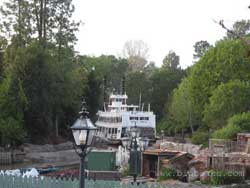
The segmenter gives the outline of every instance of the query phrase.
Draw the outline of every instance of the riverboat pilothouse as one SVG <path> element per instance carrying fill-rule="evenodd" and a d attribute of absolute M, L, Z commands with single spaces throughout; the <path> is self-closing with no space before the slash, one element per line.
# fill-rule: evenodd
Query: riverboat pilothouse
<path fill-rule="evenodd" d="M 114 143 L 118 143 L 122 137 L 128 136 L 128 132 L 130 128 L 136 126 L 140 131 L 140 137 L 147 137 L 153 139 L 155 138 L 155 117 L 154 113 L 150 109 L 150 103 L 148 106 L 148 110 L 143 112 L 143 105 L 128 105 L 127 102 L 128 96 L 125 94 L 117 95 L 119 94 L 111 94 L 109 100 L 109 104 L 108 102 L 107 108 L 102 111 L 98 111 L 97 116 L 98 114 L 98 119 L 95 124 L 98 129 L 97 132 L 97 136 L 108 139 Z"/>

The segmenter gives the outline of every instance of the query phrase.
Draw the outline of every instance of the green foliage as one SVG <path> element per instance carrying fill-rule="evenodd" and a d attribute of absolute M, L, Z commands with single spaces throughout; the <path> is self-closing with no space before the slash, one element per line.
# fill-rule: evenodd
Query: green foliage
<path fill-rule="evenodd" d="M 224 84 L 219 85 L 212 93 L 212 95 L 209 99 L 209 104 L 205 105 L 204 116 L 204 122 L 210 127 L 215 128 L 217 129 L 226 125 L 226 122 L 228 118 L 235 114 L 244 112 L 250 110 L 250 87 L 249 83 L 236 80 L 237 81 L 231 81 Z"/>
<path fill-rule="evenodd" d="M 13 80 L 9 77 L 7 77 L 0 85 L 0 130 L 1 142 L 0 142 L 2 145 L 9 144 L 15 145 L 21 142 L 22 142 L 23 139 L 25 135 L 25 131 L 23 125 L 23 109 L 25 109 L 27 105 L 27 100 L 25 94 L 24 94 L 21 82 Z"/>
<path fill-rule="evenodd" d="M 193 105 L 197 112 L 196 117 L 200 122 L 202 124 L 203 113 L 205 106 L 209 101 L 209 98 L 212 94 L 213 90 L 217 88 L 221 83 L 225 83 L 234 80 L 248 81 L 250 79 L 250 75 L 248 70 L 250 61 L 247 48 L 240 41 L 236 40 L 232 41 L 226 40 L 217 43 L 215 47 L 211 48 L 200 61 L 193 66 L 189 77 L 190 81 L 190 89 L 191 97 L 195 103 Z"/>
<path fill-rule="evenodd" d="M 129 166 L 127 165 L 125 166 L 123 166 L 122 172 L 122 176 L 129 176 Z"/>
<path fill-rule="evenodd" d="M 133 104 L 139 104 L 140 94 L 141 96 L 141 101 L 146 104 L 149 103 L 151 94 L 150 89 L 150 85 L 151 87 L 150 81 L 145 73 L 141 71 L 142 72 L 130 72 L 126 77 L 126 92 L 129 97 L 128 99 L 128 103 Z"/>
<path fill-rule="evenodd" d="M 205 131 L 201 130 L 199 130 L 195 132 L 192 136 L 192 143 L 194 144 L 198 144 L 198 145 L 202 144 L 204 147 L 207 146 L 208 146 L 209 133 Z"/>
<path fill-rule="evenodd" d="M 236 21 L 233 25 L 231 29 L 235 34 L 230 33 L 232 32 L 227 32 L 227 37 L 225 38 L 231 39 L 235 39 L 239 37 L 237 36 L 245 37 L 243 36 L 249 35 L 250 31 L 250 20 L 239 20 L 241 21 Z"/>
<path fill-rule="evenodd" d="M 201 40 L 201 41 L 196 42 L 193 47 L 194 47 L 195 54 L 193 56 L 195 59 L 203 57 L 205 53 L 209 50 L 210 47 L 211 49 L 211 45 L 206 41 Z"/>
<path fill-rule="evenodd" d="M 95 119 L 97 110 L 103 108 L 104 102 L 108 102 L 107 98 L 110 93 L 114 92 L 121 93 L 121 86 L 122 80 L 126 73 L 128 67 L 128 63 L 126 59 L 119 59 L 112 55 L 108 56 L 103 55 L 98 57 L 80 56 L 78 59 L 79 65 L 84 69 L 87 74 L 87 86 L 84 90 L 85 98 L 89 108 L 91 117 Z M 103 101 L 105 97 L 106 101 Z M 105 91 L 103 90 L 105 86 Z"/>
<path fill-rule="evenodd" d="M 165 107 L 166 109 L 169 104 L 167 102 L 170 97 L 171 97 L 171 93 L 178 85 L 181 81 L 181 80 L 185 75 L 185 71 L 184 71 L 180 69 L 166 69 L 163 67 L 153 72 L 153 73 L 150 79 L 151 85 L 152 83 L 151 88 L 152 89 L 147 92 L 151 92 L 151 100 L 152 108 L 156 114 L 157 116 L 157 120 L 163 119 Z"/>
<path fill-rule="evenodd" d="M 193 133 L 194 128 L 193 126 L 195 122 L 194 117 L 195 113 L 193 108 L 190 90 L 189 80 L 185 77 L 179 85 L 178 88 L 173 90 L 170 106 L 169 104 L 167 111 L 168 116 L 168 120 L 174 122 L 176 130 L 179 131 L 183 129 L 190 129 Z"/>
<path fill-rule="evenodd" d="M 202 132 L 206 133 L 210 128 L 217 129 L 224 126 L 228 118 L 235 114 L 244 112 L 249 110 L 249 85 L 250 75 L 249 68 L 250 64 L 249 47 L 247 47 L 239 40 L 223 40 L 216 43 L 215 47 L 210 47 L 209 49 L 196 64 L 189 68 L 188 75 L 174 91 L 166 109 L 166 114 L 164 118 L 167 121 L 172 121 L 176 126 L 176 130 L 179 132 L 186 128 L 192 132 L 199 129 L 199 132 L 193 136 L 194 142 L 197 143 L 204 143 L 204 136 Z M 201 137 L 197 134 L 202 134 Z"/>
<path fill-rule="evenodd" d="M 242 175 L 236 172 L 231 172 L 219 170 L 210 170 L 209 173 L 210 178 L 210 182 L 208 183 L 211 183 L 213 185 L 222 185 L 235 183 L 239 183 L 243 181 L 243 179 Z"/>
<path fill-rule="evenodd" d="M 169 168 L 164 168 L 161 173 L 160 178 L 159 176 L 159 181 L 162 181 L 170 179 L 177 179 L 177 171 L 175 169 Z"/>
<path fill-rule="evenodd" d="M 60 48 L 65 48 L 72 47 L 76 40 L 75 33 L 78 30 L 79 22 L 77 22 L 72 19 L 72 15 L 74 11 L 74 7 L 71 0 L 52 1 L 42 0 L 33 1 L 27 0 L 23 0 L 17 1 L 11 0 L 4 3 L 0 10 L 1 15 L 0 28 L 0 32 L 6 33 L 7 37 L 9 33 L 13 43 L 18 47 L 24 47 L 28 44 L 35 39 L 38 39 L 44 47 L 49 43 L 46 42 L 55 42 L 58 46 L 58 51 L 60 51 Z"/>
<path fill-rule="evenodd" d="M 228 123 L 226 126 L 218 130 L 213 133 L 213 138 L 222 139 L 236 139 L 237 133 L 244 132 L 250 132 L 250 113 L 248 112 L 246 113 L 239 114 L 232 116 L 233 117 L 229 118 Z"/>
<path fill-rule="evenodd" d="M 158 134 L 161 134 L 161 131 L 164 131 L 164 134 L 168 135 L 172 135 L 175 131 L 175 125 L 177 124 L 175 124 L 171 121 L 163 119 L 159 121 L 156 126 L 156 130 Z"/>
<path fill-rule="evenodd" d="M 175 69 L 179 68 L 179 63 L 180 57 L 173 51 L 169 51 L 168 55 L 164 58 L 162 67 L 165 68 Z"/>
<path fill-rule="evenodd" d="M 74 8 L 71 0 L 53 1 L 41 0 L 33 1 L 25 0 L 17 1 L 11 0 L 3 3 L 0 11 L 1 15 L 0 26 L 0 48 L 4 49 L 4 55 L 1 59 L 0 72 L 2 81 L 1 86 L 3 91 L 0 101 L 0 110 L 1 130 L 11 125 L 13 131 L 17 132 L 16 138 L 23 137 L 17 135 L 24 135 L 21 130 L 25 130 L 31 139 L 44 141 L 36 138 L 39 137 L 45 140 L 51 135 L 55 134 L 60 127 L 59 132 L 62 134 L 75 119 L 79 108 L 79 103 L 86 88 L 87 80 L 86 72 L 76 61 L 75 55 L 73 47 L 76 41 L 75 33 L 78 29 L 79 23 L 72 19 Z M 12 135 L 15 133 L 7 134 L 3 136 Z"/>

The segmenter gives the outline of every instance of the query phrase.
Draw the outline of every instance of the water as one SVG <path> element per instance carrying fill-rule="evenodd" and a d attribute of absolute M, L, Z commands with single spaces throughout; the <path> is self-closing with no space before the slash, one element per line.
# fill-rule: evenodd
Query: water
<path fill-rule="evenodd" d="M 51 166 L 56 167 L 60 167 L 62 169 L 66 169 L 79 168 L 79 164 L 74 164 L 76 163 L 71 164 L 59 163 L 36 163 L 28 162 L 24 162 L 22 163 L 17 163 L 9 165 L 0 165 L 0 170 L 10 170 L 26 168 L 45 168 L 50 166 L 51 168 Z"/>
<path fill-rule="evenodd" d="M 0 170 L 8 170 L 19 169 L 24 168 L 35 167 L 35 164 L 33 164 L 30 162 L 24 162 L 22 163 L 16 163 L 9 165 L 1 165 L 0 163 Z"/>

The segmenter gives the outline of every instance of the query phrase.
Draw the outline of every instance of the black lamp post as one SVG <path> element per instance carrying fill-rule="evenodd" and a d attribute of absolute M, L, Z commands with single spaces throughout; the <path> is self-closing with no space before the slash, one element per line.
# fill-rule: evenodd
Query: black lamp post
<path fill-rule="evenodd" d="M 79 175 L 80 183 L 80 188 L 84 188 L 85 186 L 85 168 L 84 166 L 85 162 L 85 158 L 86 156 L 89 152 L 88 148 L 91 146 L 93 138 L 95 134 L 96 130 L 96 128 L 88 117 L 89 112 L 87 111 L 85 106 L 85 102 L 83 102 L 82 110 L 79 113 L 80 117 L 79 117 L 71 128 L 74 137 L 76 149 L 75 150 L 78 155 L 79 155 L 80 159 L 80 171 Z M 80 152 L 79 150 L 80 148 Z"/>
<path fill-rule="evenodd" d="M 140 136 L 140 132 L 136 125 L 135 126 L 130 128 L 129 135 L 129 137 L 126 137 L 122 138 L 122 143 L 123 147 L 130 151 L 129 166 L 130 175 L 132 175 L 135 183 L 136 181 L 136 179 L 138 174 L 140 170 L 138 169 L 140 166 L 140 160 L 141 152 L 145 150 L 148 145 L 149 141 L 149 139 L 147 138 L 142 138 L 138 136 Z"/>

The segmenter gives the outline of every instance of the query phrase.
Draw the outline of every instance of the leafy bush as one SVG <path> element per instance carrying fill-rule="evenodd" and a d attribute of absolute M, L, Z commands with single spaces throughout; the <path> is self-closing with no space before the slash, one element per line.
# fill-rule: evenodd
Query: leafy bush
<path fill-rule="evenodd" d="M 165 134 L 170 135 L 174 134 L 174 126 L 173 124 L 170 120 L 164 119 L 162 120 L 157 124 L 156 129 L 158 134 L 161 134 L 162 129 L 163 130 Z"/>
<path fill-rule="evenodd" d="M 195 144 L 202 144 L 203 146 L 207 146 L 208 144 L 208 139 L 209 137 L 207 132 L 199 131 L 199 130 L 195 132 L 192 136 L 192 143 Z"/>
<path fill-rule="evenodd" d="M 219 170 L 210 170 L 209 173 L 210 178 L 210 182 L 208 182 L 214 185 L 221 185 L 226 184 L 239 183 L 243 180 L 243 176 L 241 176 L 241 174 L 234 172 L 230 172 Z"/>
<path fill-rule="evenodd" d="M 218 139 L 235 139 L 237 134 L 237 133 L 242 132 L 249 132 L 250 130 L 250 112 L 245 113 L 239 114 L 232 116 L 233 117 L 229 118 L 228 123 L 226 126 L 218 130 L 213 133 L 212 137 Z"/>
<path fill-rule="evenodd" d="M 164 168 L 162 171 L 160 178 L 159 176 L 159 181 L 170 179 L 176 179 L 177 177 L 177 171 L 175 169 L 169 168 Z"/>
<path fill-rule="evenodd" d="M 122 176 L 128 176 L 129 174 L 129 166 L 127 165 L 125 166 L 123 166 L 122 172 Z"/>
<path fill-rule="evenodd" d="M 10 144 L 13 145 L 17 145 L 21 143 L 26 135 L 26 133 L 24 129 L 20 120 L 17 120 L 11 117 L 9 117 L 5 119 L 1 119 L 0 117 L 0 128 L 1 144 L 4 145 Z"/>
<path fill-rule="evenodd" d="M 250 84 L 247 82 L 236 80 L 219 85 L 212 93 L 212 95 L 209 99 L 209 104 L 205 105 L 204 116 L 204 122 L 210 127 L 215 129 L 225 127 L 223 126 L 227 125 L 227 121 L 232 115 L 242 113 L 247 111 L 250 110 Z"/>
<path fill-rule="evenodd" d="M 236 137 L 237 133 L 241 132 L 241 129 L 238 127 L 234 125 L 228 125 L 230 126 L 226 126 L 218 130 L 213 133 L 212 137 L 218 139 L 232 139 Z"/>

